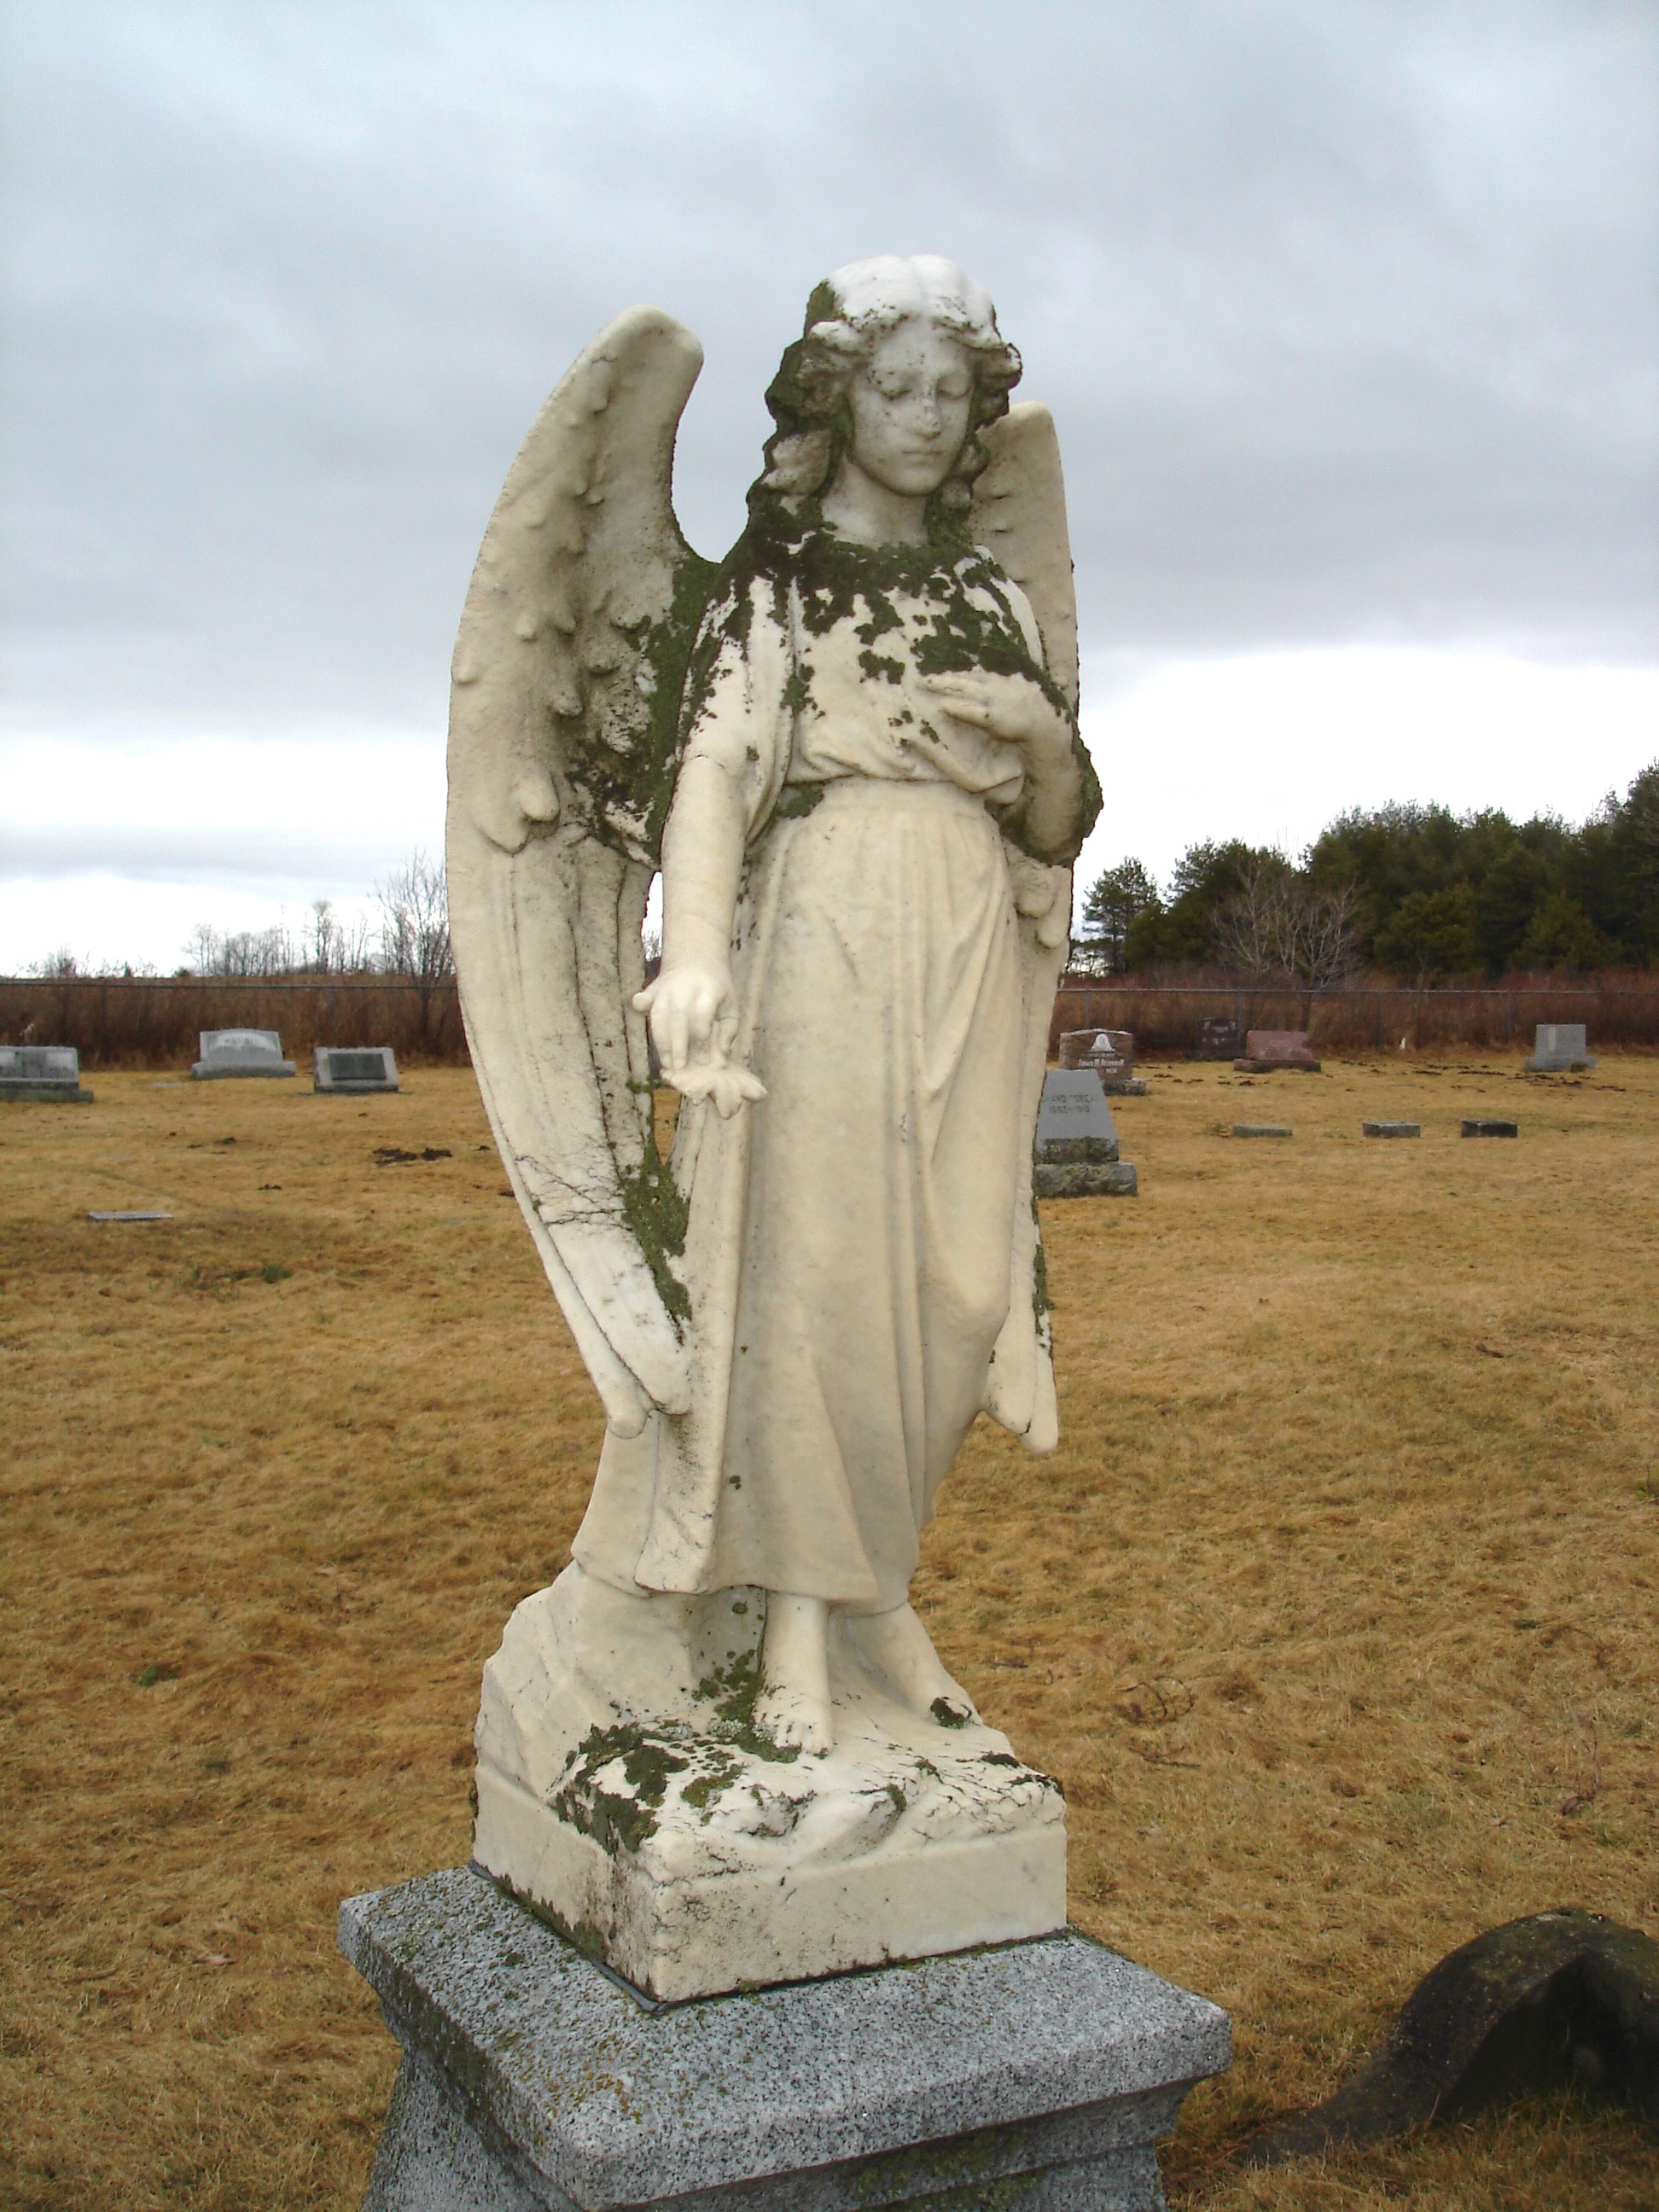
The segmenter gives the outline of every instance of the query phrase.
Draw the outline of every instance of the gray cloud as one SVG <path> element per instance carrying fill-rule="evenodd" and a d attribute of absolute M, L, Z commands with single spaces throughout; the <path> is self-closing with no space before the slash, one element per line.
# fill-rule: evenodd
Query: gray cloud
<path fill-rule="evenodd" d="M 1100 656 L 1374 639 L 1492 641 L 1572 658 L 1652 659 L 1659 651 L 1656 505 L 1659 20 L 1648 4 L 1392 6 L 1384 0 L 1137 0 L 1137 4 L 680 5 L 117 5 L 34 4 L 10 12 L 10 347 L 4 378 L 12 714 L 28 726 L 298 730 L 326 715 L 441 726 L 447 652 L 472 555 L 511 453 L 546 389 L 604 319 L 635 299 L 655 299 L 698 330 L 709 359 L 683 437 L 679 503 L 694 540 L 719 551 L 734 533 L 766 424 L 761 392 L 817 274 L 877 249 L 948 251 L 983 277 L 1063 432 L 1085 647 Z"/>

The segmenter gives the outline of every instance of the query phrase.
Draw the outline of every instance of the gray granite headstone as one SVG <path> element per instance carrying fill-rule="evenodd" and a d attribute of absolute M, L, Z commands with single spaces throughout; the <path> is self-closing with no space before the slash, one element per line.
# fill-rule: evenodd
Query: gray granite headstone
<path fill-rule="evenodd" d="M 89 1103 L 94 1094 L 81 1085 L 77 1048 L 61 1046 L 0 1046 L 0 1100 L 32 1101 L 45 1103 Z"/>
<path fill-rule="evenodd" d="M 1292 1128 L 1286 1125 L 1240 1123 L 1232 1125 L 1231 1131 L 1233 1137 L 1239 1139 L 1290 1139 L 1293 1135 Z"/>
<path fill-rule="evenodd" d="M 1461 1133 L 1463 1138 L 1518 1138 L 1518 1124 L 1511 1120 L 1487 1118 L 1466 1118 L 1462 1121 Z"/>
<path fill-rule="evenodd" d="M 1089 1069 L 1050 1070 L 1045 1077 L 1036 1138 L 1035 1188 L 1039 1197 L 1137 1194 L 1137 1176 L 1133 1166 L 1120 1162 L 1118 1139 L 1112 1112 L 1097 1075 Z"/>
<path fill-rule="evenodd" d="M 1059 1060 L 1061 1070 L 1091 1069 L 1098 1076 L 1104 1091 L 1112 1095 L 1145 1095 L 1146 1083 L 1134 1075 L 1134 1036 L 1130 1031 L 1100 1028 L 1061 1033 L 1059 1042 Z"/>
<path fill-rule="evenodd" d="M 1421 1136 L 1421 1127 L 1419 1123 L 1400 1121 L 1364 1121 L 1362 1124 L 1362 1133 L 1367 1138 L 1387 1139 L 1416 1139 Z"/>
<path fill-rule="evenodd" d="M 1528 1072 L 1565 1072 L 1592 1069 L 1596 1062 L 1588 1055 L 1586 1025 L 1581 1024 L 1536 1024 L 1534 1054 L 1524 1065 Z"/>
<path fill-rule="evenodd" d="M 672 2206 L 702 2212 L 870 2212 L 903 2203 L 1031 2212 L 1156 2212 L 1163 2205 L 1155 2144 L 1171 2130 L 1187 2090 L 1231 2063 L 1230 2023 L 1220 2009 L 1075 1933 L 671 2006 L 651 2006 L 473 1869 L 458 1868 L 343 1904 L 340 1948 L 374 1990 L 404 2054 L 363 2212 L 589 2212 Z"/>
<path fill-rule="evenodd" d="M 313 1048 L 313 1090 L 319 1093 L 356 1095 L 378 1092 L 395 1092 L 399 1087 L 394 1053 L 391 1047 L 317 1047 Z"/>
<path fill-rule="evenodd" d="M 292 1077 L 296 1073 L 295 1063 L 283 1057 L 279 1033 L 254 1028 L 199 1032 L 200 1057 L 191 1071 L 193 1078 L 199 1080 L 235 1077 Z"/>

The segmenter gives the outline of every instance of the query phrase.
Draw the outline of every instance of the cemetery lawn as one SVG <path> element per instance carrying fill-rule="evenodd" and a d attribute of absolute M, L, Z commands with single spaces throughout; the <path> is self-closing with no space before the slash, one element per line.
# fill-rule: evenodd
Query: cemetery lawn
<path fill-rule="evenodd" d="M 1232 2075 L 1194 2095 L 1166 2160 L 1172 2203 L 1190 2212 L 1649 2209 L 1659 2202 L 1659 2143 L 1626 2119 L 1562 2099 L 1325 2166 L 1245 2174 L 1233 2161 L 1254 2130 L 1334 2088 L 1422 1973 L 1451 1947 L 1508 1917 L 1571 1903 L 1659 1933 L 1659 1058 L 1610 1054 L 1585 1078 L 1525 1079 L 1514 1060 L 1346 1065 L 1249 1081 L 1210 1066 L 1151 1066 L 1149 1096 L 1115 1104 L 1142 1196 L 1045 1206 L 1065 1438 L 1044 1462 L 982 1423 L 945 1491 L 915 1594 L 950 1668 L 1069 1796 L 1073 1912 L 1085 1929 L 1229 2008 L 1239 2048 Z M 301 1081 L 191 1085 L 137 1073 L 93 1073 L 93 1106 L 0 1106 L 0 1392 L 5 1408 L 0 1909 L 0 2201 L 15 2212 L 269 2212 L 358 2206 L 395 2065 L 374 2000 L 332 1948 L 337 1899 L 466 1858 L 470 1737 L 481 1668 L 512 1606 L 562 1567 L 600 1442 L 598 1410 L 491 1149 L 470 1073 L 415 1069 L 398 1097 L 319 1099 Z M 1518 1118 L 1519 1141 L 1459 1139 L 1462 1115 Z M 1419 1120 L 1420 1140 L 1364 1140 L 1361 1118 Z M 170 1223 L 91 1224 L 89 1208 L 169 1210 Z M 1291 1123 L 1288 1143 L 1232 1139 L 1235 1121 Z"/>

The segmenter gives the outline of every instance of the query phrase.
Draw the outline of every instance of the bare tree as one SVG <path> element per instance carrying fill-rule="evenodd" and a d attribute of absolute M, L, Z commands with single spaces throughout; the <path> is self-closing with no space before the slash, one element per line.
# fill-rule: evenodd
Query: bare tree
<path fill-rule="evenodd" d="M 381 911 L 380 962 L 386 973 L 407 976 L 416 985 L 421 1001 L 423 1037 L 431 1043 L 434 1005 L 440 991 L 454 974 L 448 919 L 447 879 L 441 863 L 429 859 L 418 847 L 409 860 L 392 869 L 376 893 Z"/>
<path fill-rule="evenodd" d="M 295 967 L 294 942 L 284 922 L 258 931 L 221 932 L 210 923 L 198 924 L 185 950 L 186 969 L 198 975 L 223 977 L 262 978 L 286 975 Z"/>
<path fill-rule="evenodd" d="M 1235 972 L 1260 986 L 1298 988 L 1309 995 L 1343 981 L 1355 966 L 1357 897 L 1349 884 L 1316 888 L 1279 858 L 1265 856 L 1249 865 L 1239 889 L 1220 910 L 1217 923 L 1217 945 L 1221 958 Z"/>

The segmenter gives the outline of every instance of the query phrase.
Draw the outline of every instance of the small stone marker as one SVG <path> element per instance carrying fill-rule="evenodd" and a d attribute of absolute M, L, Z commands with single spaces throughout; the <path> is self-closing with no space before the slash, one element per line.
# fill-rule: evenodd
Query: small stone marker
<path fill-rule="evenodd" d="M 1245 1054 L 1233 1063 L 1240 1072 L 1263 1073 L 1291 1069 L 1304 1072 L 1318 1072 L 1322 1064 L 1311 1051 L 1309 1035 L 1306 1031 L 1252 1030 L 1247 1033 Z"/>
<path fill-rule="evenodd" d="M 1050 1071 L 1046 1074 L 1036 1130 L 1035 1187 L 1038 1197 L 1070 1197 L 1138 1194 L 1138 1180 L 1134 1166 L 1119 1161 L 1119 1142 L 1112 1114 L 1098 1077 L 1090 1069 Z"/>
<path fill-rule="evenodd" d="M 1367 1138 L 1392 1139 L 1421 1138 L 1421 1124 L 1406 1121 L 1365 1121 L 1362 1122 L 1362 1133 Z"/>
<path fill-rule="evenodd" d="M 89 1211 L 86 1217 L 88 1221 L 97 1223 L 133 1223 L 169 1221 L 174 1218 L 170 1212 L 154 1210 L 126 1210 L 123 1211 Z"/>
<path fill-rule="evenodd" d="M 1133 1073 L 1134 1042 L 1133 1032 L 1104 1029 L 1092 1029 L 1062 1033 L 1060 1039 L 1059 1060 L 1061 1070 L 1091 1069 L 1098 1076 L 1103 1091 L 1111 1095 L 1145 1095 L 1146 1083 Z"/>
<path fill-rule="evenodd" d="M 65 1046 L 0 1046 L 0 1100 L 30 1101 L 43 1103 L 90 1103 L 94 1094 L 80 1085 L 77 1048 Z"/>
<path fill-rule="evenodd" d="M 1518 1124 L 1513 1121 L 1480 1118 L 1466 1118 L 1462 1121 L 1461 1133 L 1463 1138 L 1518 1138 Z"/>
<path fill-rule="evenodd" d="M 249 1028 L 199 1032 L 200 1057 L 191 1068 L 192 1078 L 198 1080 L 234 1077 L 293 1077 L 297 1072 L 294 1062 L 283 1058 L 279 1032 Z"/>
<path fill-rule="evenodd" d="M 313 1050 L 313 1091 L 318 1093 L 352 1095 L 398 1091 L 398 1080 L 393 1049 L 390 1046 L 370 1048 L 316 1047 Z"/>
<path fill-rule="evenodd" d="M 1528 1072 L 1570 1072 L 1593 1069 L 1596 1062 L 1587 1053 L 1587 1036 L 1585 1024 L 1540 1024 L 1536 1025 L 1534 1054 L 1524 1063 Z"/>
<path fill-rule="evenodd" d="M 1200 1018 L 1196 1024 L 1191 1058 L 1200 1060 L 1231 1060 L 1237 1056 L 1240 1050 L 1238 1024 L 1228 1017 L 1206 1017 Z"/>
<path fill-rule="evenodd" d="M 1291 1139 L 1293 1133 L 1291 1127 L 1282 1125 L 1242 1123 L 1232 1125 L 1231 1133 L 1235 1138 L 1251 1139 Z"/>

